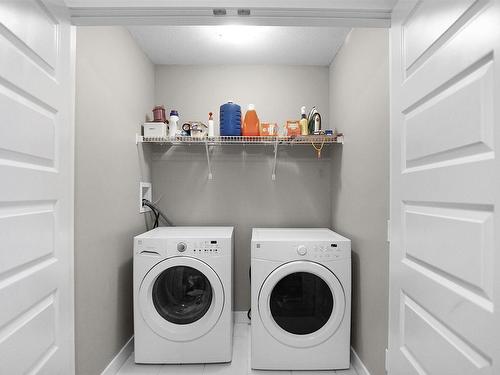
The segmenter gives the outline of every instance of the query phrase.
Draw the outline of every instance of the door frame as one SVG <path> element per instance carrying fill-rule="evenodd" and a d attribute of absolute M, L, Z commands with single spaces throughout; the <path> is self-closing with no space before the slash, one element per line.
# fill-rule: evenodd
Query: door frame
<path fill-rule="evenodd" d="M 236 24 L 262 26 L 299 26 L 324 27 L 391 28 L 393 0 L 361 0 L 355 4 L 348 0 L 253 0 L 249 6 L 250 0 L 81 0 L 63 0 L 69 10 L 71 25 L 71 120 L 71 127 L 75 128 L 75 94 L 76 26 L 174 25 L 194 26 Z M 71 255 L 73 262 L 71 271 L 72 281 L 72 312 L 73 328 L 75 315 L 74 302 L 74 241 L 73 237 L 74 213 L 74 193 L 72 197 L 73 206 L 71 212 L 72 226 L 71 239 L 72 237 Z M 227 16 L 214 16 L 213 8 L 226 8 Z M 238 9 L 250 9 L 252 16 L 238 16 Z M 73 330 L 73 356 L 71 360 L 74 369 L 76 344 Z M 71 142 L 73 149 L 72 162 L 74 166 L 74 133 Z M 74 167 L 72 171 L 71 189 L 74 190 Z"/>
<path fill-rule="evenodd" d="M 383 0 L 359 1 L 352 5 L 352 1 L 340 0 L 297 0 L 293 1 L 279 0 L 256 0 L 251 2 L 243 0 L 193 0 L 189 1 L 173 0 L 65 0 L 70 10 L 72 24 L 79 26 L 135 25 L 216 25 L 231 24 L 277 26 L 320 26 L 389 28 L 391 24 L 392 0 Z M 214 9 L 225 10 L 225 15 L 214 15 Z M 241 10 L 250 11 L 250 15 L 237 15 Z"/>
<path fill-rule="evenodd" d="M 387 5 L 390 1 L 360 1 L 354 6 L 347 1 L 309 0 L 282 1 L 278 0 L 255 0 L 249 8 L 249 1 L 239 0 L 211 0 L 207 1 L 199 0 L 184 1 L 180 0 L 66 0 L 70 11 L 72 24 L 78 26 L 135 25 L 208 25 L 240 24 L 245 25 L 288 26 L 303 26 L 368 27 L 391 28 L 392 6 Z M 214 16 L 213 8 L 224 8 L 228 13 L 224 16 Z M 250 9 L 252 16 L 238 16 L 238 9 Z M 391 236 L 397 235 L 393 230 Z"/>

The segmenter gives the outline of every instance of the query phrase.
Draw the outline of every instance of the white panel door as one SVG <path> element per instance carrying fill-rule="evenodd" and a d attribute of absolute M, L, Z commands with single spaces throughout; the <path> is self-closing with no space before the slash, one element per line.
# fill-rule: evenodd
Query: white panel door
<path fill-rule="evenodd" d="M 500 165 L 496 150 L 500 144 L 500 0 L 400 0 L 394 11 L 391 35 L 391 224 L 389 345 L 388 368 L 390 375 L 487 375 L 500 374 Z"/>
<path fill-rule="evenodd" d="M 0 5 L 0 374 L 74 374 L 73 273 L 73 124 L 74 36 L 63 1 L 54 0 L 1 0 Z"/>

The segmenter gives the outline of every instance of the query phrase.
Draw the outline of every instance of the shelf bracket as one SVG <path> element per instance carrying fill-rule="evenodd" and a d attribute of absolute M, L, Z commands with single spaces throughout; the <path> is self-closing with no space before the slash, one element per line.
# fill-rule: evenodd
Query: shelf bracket
<path fill-rule="evenodd" d="M 205 139 L 205 145 L 207 161 L 208 173 L 208 178 L 209 180 L 213 180 L 213 176 L 212 171 L 210 158 L 209 147 L 207 139 Z"/>
<path fill-rule="evenodd" d="M 275 181 L 276 179 L 277 158 L 278 144 L 278 138 L 276 138 L 274 145 L 274 157 L 272 173 L 272 180 Z"/>

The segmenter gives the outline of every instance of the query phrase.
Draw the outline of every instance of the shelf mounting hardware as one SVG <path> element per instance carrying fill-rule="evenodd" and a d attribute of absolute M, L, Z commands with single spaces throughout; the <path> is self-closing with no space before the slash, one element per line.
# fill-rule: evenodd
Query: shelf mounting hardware
<path fill-rule="evenodd" d="M 209 180 L 213 180 L 213 176 L 212 171 L 210 158 L 209 147 L 207 139 L 205 139 L 205 145 L 207 160 L 208 174 L 208 178 Z"/>
<path fill-rule="evenodd" d="M 276 173 L 277 161 L 278 143 L 278 139 L 277 136 L 274 145 L 274 157 L 272 175 L 272 180 L 275 181 L 276 179 Z"/>

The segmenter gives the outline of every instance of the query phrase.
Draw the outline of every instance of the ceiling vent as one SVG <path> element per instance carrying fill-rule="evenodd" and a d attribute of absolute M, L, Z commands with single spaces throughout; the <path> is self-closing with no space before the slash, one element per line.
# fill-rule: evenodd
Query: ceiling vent
<path fill-rule="evenodd" d="M 215 8 L 217 9 L 213 9 L 213 15 L 216 16 L 225 16 L 227 13 L 226 9 L 222 8 Z"/>

